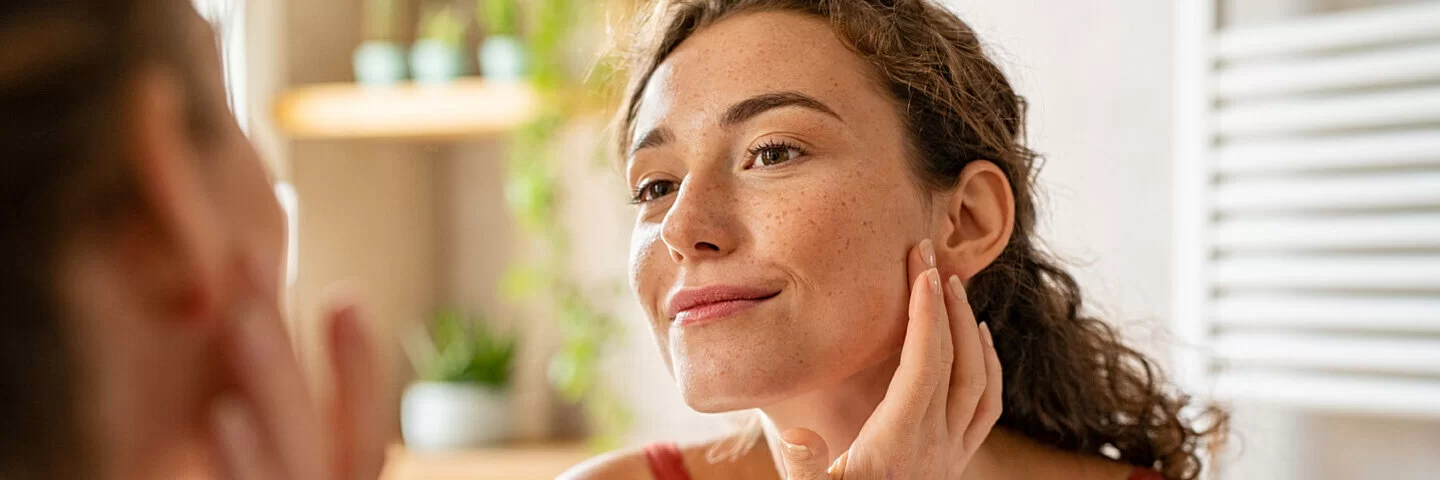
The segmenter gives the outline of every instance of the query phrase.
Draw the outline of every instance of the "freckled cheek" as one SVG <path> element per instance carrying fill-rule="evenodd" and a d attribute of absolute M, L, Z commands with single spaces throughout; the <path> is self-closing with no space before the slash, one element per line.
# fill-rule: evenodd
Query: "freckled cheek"
<path fill-rule="evenodd" d="M 826 181 L 825 185 L 798 189 L 775 204 L 784 206 L 763 215 L 758 239 L 767 256 L 784 265 L 805 285 L 816 290 L 808 293 L 822 297 L 839 299 L 859 293 L 878 282 L 884 282 L 893 268 L 904 268 L 903 264 L 887 266 L 891 251 L 903 251 L 903 230 L 895 215 L 876 204 L 856 198 L 855 193 L 873 187 Z"/>
<path fill-rule="evenodd" d="M 632 290 L 653 322 L 659 322 L 664 313 L 657 310 L 660 301 L 671 286 L 675 273 L 675 263 L 668 258 L 668 249 L 660 237 L 661 227 L 657 224 L 638 224 L 632 234 L 630 261 L 630 282 Z"/>

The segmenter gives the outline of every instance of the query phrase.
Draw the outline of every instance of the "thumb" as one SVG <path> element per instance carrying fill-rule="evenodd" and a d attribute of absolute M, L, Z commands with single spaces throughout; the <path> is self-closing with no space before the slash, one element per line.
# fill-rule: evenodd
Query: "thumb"
<path fill-rule="evenodd" d="M 830 476 L 827 471 L 829 464 L 828 449 L 826 444 L 820 436 L 811 430 L 799 428 L 787 430 L 781 434 L 782 456 L 785 464 L 786 478 L 790 480 L 829 480 Z"/>

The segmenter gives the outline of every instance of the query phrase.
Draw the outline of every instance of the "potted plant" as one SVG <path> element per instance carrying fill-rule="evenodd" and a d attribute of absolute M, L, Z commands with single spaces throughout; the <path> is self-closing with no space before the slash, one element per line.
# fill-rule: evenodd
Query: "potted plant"
<path fill-rule="evenodd" d="M 366 41 L 357 48 L 353 55 L 353 65 L 357 82 L 366 85 L 391 85 L 405 79 L 406 71 L 404 48 L 396 42 L 395 24 L 396 10 L 396 0 L 367 0 L 364 12 L 365 20 L 364 29 Z"/>
<path fill-rule="evenodd" d="M 441 3 L 428 6 L 422 18 L 419 38 L 411 50 L 411 64 L 413 77 L 417 82 L 431 84 L 446 83 L 463 74 L 464 62 L 460 49 L 467 24 L 453 4 Z"/>
<path fill-rule="evenodd" d="M 525 49 L 518 36 L 519 24 L 518 14 L 519 10 L 516 0 L 477 0 L 476 12 L 481 15 L 480 22 L 486 26 L 486 36 L 478 52 L 478 58 L 482 73 L 486 78 L 501 81 L 512 81 L 520 79 L 525 74 L 526 62 Z"/>
<path fill-rule="evenodd" d="M 427 328 L 420 328 L 406 342 L 406 350 L 420 377 L 404 391 L 401 407 L 402 432 L 408 448 L 421 451 L 450 450 L 479 446 L 503 440 L 509 433 L 509 388 L 516 345 L 515 337 L 481 322 L 468 320 L 456 311 L 442 311 L 433 317 Z"/>

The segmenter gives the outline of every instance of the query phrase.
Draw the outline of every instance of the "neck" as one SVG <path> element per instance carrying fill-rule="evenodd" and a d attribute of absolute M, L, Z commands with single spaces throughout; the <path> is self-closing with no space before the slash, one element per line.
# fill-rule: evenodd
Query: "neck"
<path fill-rule="evenodd" d="M 899 351 L 895 354 L 848 378 L 835 385 L 811 391 L 762 408 L 767 424 L 768 443 L 774 449 L 779 447 L 778 433 L 793 428 L 805 428 L 813 431 L 825 440 L 831 461 L 849 448 L 866 422 L 882 400 L 899 364 Z"/>
<path fill-rule="evenodd" d="M 779 433 L 791 428 L 804 428 L 813 431 L 825 440 L 830 462 L 849 449 L 870 417 L 881 402 L 899 364 L 898 353 L 833 386 L 812 391 L 763 408 L 766 443 L 778 469 L 784 472 L 780 448 Z M 1067 478 L 1067 472 L 1083 471 L 1088 474 L 1097 470 L 1109 472 L 1110 476 L 1080 478 L 1112 478 L 1116 472 L 1126 472 L 1124 466 L 1085 456 L 1065 453 L 1040 444 L 1018 433 L 996 426 L 972 455 L 961 479 L 988 479 Z M 1065 468 L 1049 468 L 1058 465 Z"/>

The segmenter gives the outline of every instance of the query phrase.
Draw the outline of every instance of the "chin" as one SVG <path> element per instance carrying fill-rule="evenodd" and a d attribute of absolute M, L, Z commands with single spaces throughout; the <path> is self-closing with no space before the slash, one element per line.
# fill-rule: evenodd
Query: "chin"
<path fill-rule="evenodd" d="M 746 387 L 734 386 L 730 388 L 714 385 L 708 385 L 701 387 L 689 386 L 682 384 L 681 388 L 682 396 L 686 404 L 693 410 L 700 413 L 714 414 L 738 411 L 758 408 L 773 402 L 776 398 L 785 398 L 784 392 L 768 392 L 752 387 Z"/>
<path fill-rule="evenodd" d="M 689 368 L 677 369 L 676 379 L 683 399 L 690 408 L 701 413 L 721 413 L 759 408 L 776 403 L 801 393 L 814 378 L 809 378 L 796 368 L 785 368 L 788 362 L 769 362 L 765 365 L 730 362 L 715 362 L 724 367 L 719 369 L 701 368 Z"/>
<path fill-rule="evenodd" d="M 805 315 L 788 315 L 782 312 L 742 316 L 696 327 L 662 329 L 662 350 L 667 357 L 675 380 L 687 405 L 699 413 L 718 413 L 769 407 L 842 381 L 885 359 L 899 349 L 905 322 L 892 320 L 880 312 L 871 313 L 864 308 L 852 308 L 855 318 L 832 311 L 819 311 Z"/>

